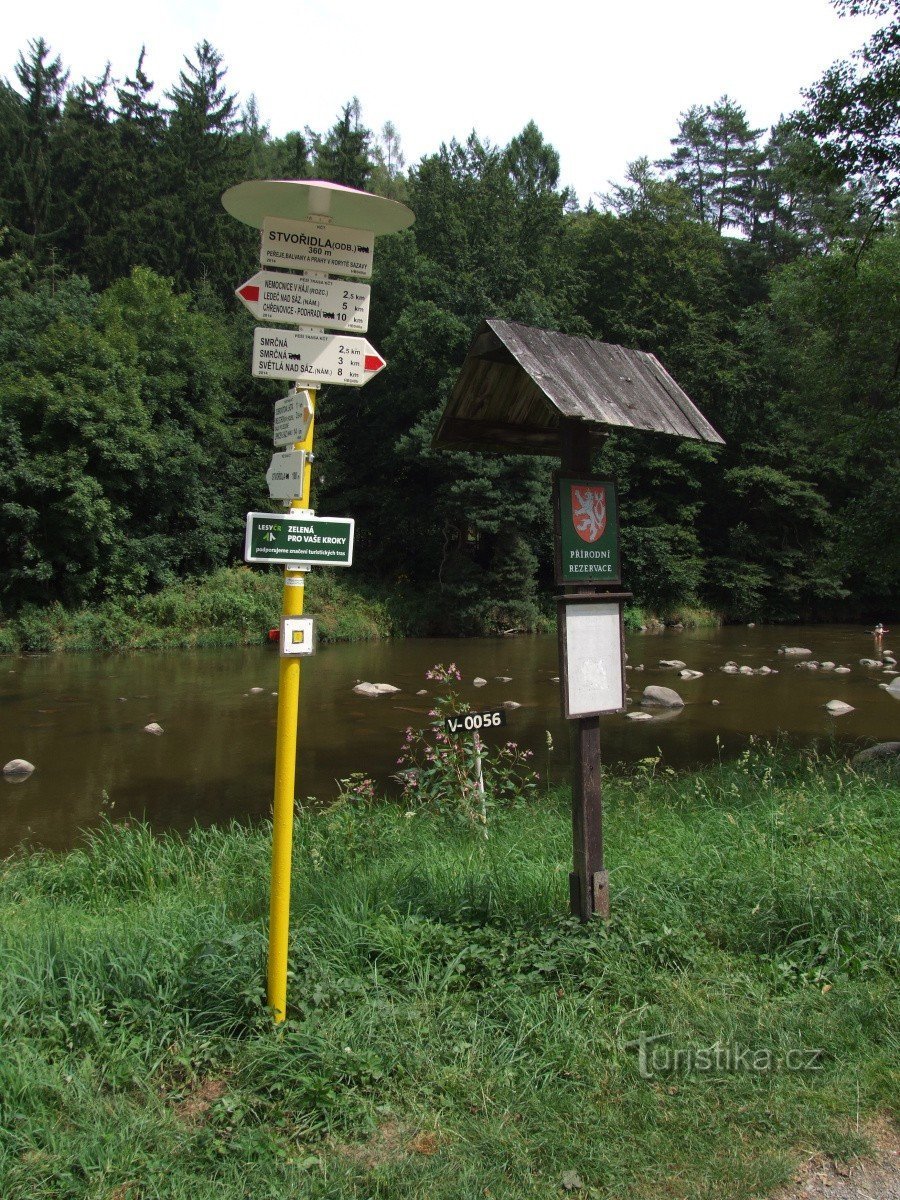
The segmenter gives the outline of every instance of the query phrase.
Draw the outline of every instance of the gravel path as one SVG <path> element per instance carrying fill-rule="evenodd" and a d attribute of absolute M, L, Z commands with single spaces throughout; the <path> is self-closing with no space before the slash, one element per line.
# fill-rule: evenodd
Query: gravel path
<path fill-rule="evenodd" d="M 817 1200 L 822 1197 L 831 1200 L 900 1200 L 900 1135 L 896 1126 L 885 1119 L 866 1127 L 866 1133 L 875 1148 L 870 1156 L 846 1162 L 838 1162 L 824 1155 L 816 1155 L 803 1166 L 793 1184 L 775 1194 L 770 1200 Z"/>

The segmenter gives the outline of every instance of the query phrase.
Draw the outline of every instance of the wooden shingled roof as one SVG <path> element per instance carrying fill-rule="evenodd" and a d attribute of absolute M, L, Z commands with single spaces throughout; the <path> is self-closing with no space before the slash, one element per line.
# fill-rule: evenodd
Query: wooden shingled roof
<path fill-rule="evenodd" d="M 723 440 L 680 387 L 652 354 L 491 318 L 477 332 L 435 433 L 433 446 L 446 449 L 497 450 L 518 453 L 560 454 L 560 417 L 584 421 L 599 439 L 610 426 L 658 432 L 721 444 Z"/>

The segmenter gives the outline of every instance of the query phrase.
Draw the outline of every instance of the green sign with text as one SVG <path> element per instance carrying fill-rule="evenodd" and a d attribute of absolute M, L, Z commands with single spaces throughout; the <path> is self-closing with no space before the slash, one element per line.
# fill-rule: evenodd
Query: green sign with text
<path fill-rule="evenodd" d="M 615 487 L 611 481 L 557 477 L 555 483 L 554 509 L 555 523 L 555 566 L 557 583 L 621 583 L 618 520 Z"/>
<path fill-rule="evenodd" d="M 352 562 L 354 530 L 354 520 L 349 518 L 326 518 L 311 516 L 249 512 L 247 516 L 244 559 L 250 563 L 269 563 L 350 566 Z"/>

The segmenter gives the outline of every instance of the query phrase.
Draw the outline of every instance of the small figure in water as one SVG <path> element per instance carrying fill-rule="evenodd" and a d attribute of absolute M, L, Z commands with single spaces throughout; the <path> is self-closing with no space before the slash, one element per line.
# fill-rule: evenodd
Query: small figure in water
<path fill-rule="evenodd" d="M 878 622 L 873 631 L 875 645 L 875 649 L 880 651 L 882 649 L 884 634 L 891 632 L 884 628 L 881 622 Z"/>

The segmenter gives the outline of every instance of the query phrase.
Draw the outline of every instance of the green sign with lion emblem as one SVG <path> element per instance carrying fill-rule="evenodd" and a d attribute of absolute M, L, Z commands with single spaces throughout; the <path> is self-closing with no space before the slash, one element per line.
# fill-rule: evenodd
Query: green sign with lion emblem
<path fill-rule="evenodd" d="M 605 480 L 557 477 L 555 491 L 555 566 L 557 583 L 621 583 L 617 503 L 614 483 Z"/>

